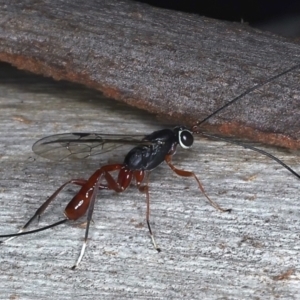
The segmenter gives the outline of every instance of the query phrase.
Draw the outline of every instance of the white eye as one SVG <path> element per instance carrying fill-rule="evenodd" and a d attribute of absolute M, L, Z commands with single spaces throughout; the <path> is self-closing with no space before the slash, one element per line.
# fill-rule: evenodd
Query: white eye
<path fill-rule="evenodd" d="M 191 148 L 192 145 L 194 141 L 193 133 L 190 131 L 186 129 L 179 131 L 178 136 L 179 143 L 180 145 L 183 149 L 187 149 Z"/>

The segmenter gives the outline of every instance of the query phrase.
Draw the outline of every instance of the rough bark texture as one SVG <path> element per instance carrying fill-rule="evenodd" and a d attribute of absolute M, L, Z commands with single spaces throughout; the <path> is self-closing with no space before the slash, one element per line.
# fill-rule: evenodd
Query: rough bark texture
<path fill-rule="evenodd" d="M 0 0 L 0 60 L 12 63 L 19 68 L 52 77 L 58 80 L 65 79 L 98 89 L 108 96 L 162 116 L 187 125 L 192 125 L 249 88 L 295 65 L 300 65 L 300 45 L 283 38 L 248 28 L 246 25 L 221 22 L 195 15 L 159 9 L 132 1 L 37 1 L 6 1 Z M 300 113 L 299 68 L 286 75 L 251 93 L 207 121 L 205 129 L 228 135 L 235 135 L 266 143 L 279 145 L 292 148 L 300 148 Z"/>
<path fill-rule="evenodd" d="M 71 223 L 41 233 L 16 239 L 5 245 L 0 245 L 0 299 L 11 299 L 197 299 L 299 299 L 300 239 L 299 181 L 274 162 L 251 151 L 221 142 L 197 139 L 191 151 L 178 150 L 174 158 L 174 164 L 181 168 L 194 171 L 200 178 L 208 194 L 224 208 L 233 208 L 232 213 L 221 213 L 212 208 L 202 196 L 193 179 L 177 177 L 165 164 L 156 169 L 150 177 L 151 216 L 152 228 L 162 252 L 157 254 L 152 245 L 145 220 L 146 207 L 144 194 L 139 193 L 134 186 L 121 194 L 103 191 L 98 195 L 86 253 L 79 269 L 75 271 L 70 270 L 78 255 L 84 235 L 85 218 L 75 224 Z M 36 157 L 31 150 L 31 145 L 38 139 L 50 134 L 69 132 L 101 131 L 108 133 L 149 133 L 163 127 L 151 114 L 102 97 L 100 93 L 66 82 L 58 82 L 25 73 L 1 63 L 0 76 L 0 234 L 15 232 L 31 217 L 41 203 L 64 182 L 72 178 L 88 178 L 99 166 L 108 162 L 121 162 L 126 152 L 126 148 L 91 160 L 57 163 Z M 65 205 L 73 196 L 77 188 L 69 186 L 49 208 L 38 223 L 33 223 L 31 229 L 53 223 L 62 218 Z M 268 149 L 299 171 L 299 157 L 273 149 Z"/>

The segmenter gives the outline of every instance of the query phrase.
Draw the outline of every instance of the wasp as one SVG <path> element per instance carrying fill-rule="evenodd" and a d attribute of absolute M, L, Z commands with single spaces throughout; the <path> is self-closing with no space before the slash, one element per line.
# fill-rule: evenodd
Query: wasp
<path fill-rule="evenodd" d="M 17 234 L 0 235 L 1 238 L 7 238 L 2 244 L 20 235 L 30 234 L 48 229 L 70 221 L 74 221 L 86 215 L 87 222 L 84 241 L 78 258 L 72 269 L 77 268 L 83 258 L 87 244 L 89 229 L 97 196 L 100 190 L 112 190 L 119 193 L 124 192 L 133 181 L 136 187 L 146 195 L 146 220 L 151 239 L 155 249 L 159 252 L 161 251 L 156 242 L 150 225 L 150 199 L 148 183 L 148 177 L 151 172 L 163 163 L 167 164 L 173 172 L 182 177 L 191 177 L 195 181 L 203 195 L 214 208 L 222 212 L 228 212 L 232 211 L 221 207 L 209 197 L 195 172 L 179 169 L 171 162 L 177 148 L 190 149 L 193 144 L 195 134 L 222 140 L 242 146 L 258 152 L 274 160 L 295 176 L 300 179 L 300 175 L 276 157 L 261 149 L 199 131 L 199 126 L 211 117 L 251 92 L 299 67 L 300 65 L 297 65 L 249 89 L 230 101 L 190 128 L 183 126 L 177 126 L 172 129 L 162 129 L 146 135 L 114 135 L 98 133 L 68 133 L 52 135 L 38 140 L 33 146 L 34 153 L 42 157 L 62 160 L 75 157 L 82 159 L 108 152 L 124 145 L 132 145 L 132 149 L 126 154 L 122 163 L 109 164 L 101 166 L 87 179 L 71 179 L 63 184 L 37 209 L 35 213 L 21 229 Z M 25 231 L 33 220 L 40 217 L 61 191 L 71 183 L 82 187 L 67 205 L 64 211 L 65 218 L 50 225 L 30 231 Z M 117 177 L 112 176 L 113 172 L 117 172 Z"/>

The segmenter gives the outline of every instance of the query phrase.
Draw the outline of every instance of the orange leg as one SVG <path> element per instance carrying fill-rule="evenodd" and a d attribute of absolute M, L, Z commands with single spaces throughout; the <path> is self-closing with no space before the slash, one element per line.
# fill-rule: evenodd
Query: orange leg
<path fill-rule="evenodd" d="M 167 155 L 165 158 L 166 163 L 167 163 L 172 170 L 178 175 L 184 177 L 194 177 L 197 183 L 199 188 L 204 195 L 212 206 L 218 210 L 222 211 L 223 212 L 229 212 L 232 210 L 230 209 L 224 209 L 222 208 L 216 203 L 212 200 L 210 198 L 206 193 L 200 181 L 194 173 L 190 171 L 187 171 L 176 168 L 172 163 L 172 155 Z"/>
<path fill-rule="evenodd" d="M 150 224 L 150 199 L 149 192 L 148 179 L 148 175 L 147 178 L 146 177 L 147 181 L 144 185 L 141 186 L 141 182 L 142 182 L 145 176 L 145 172 L 143 171 L 134 171 L 134 176 L 136 179 L 137 185 L 139 189 L 139 191 L 146 194 L 146 201 L 147 205 L 146 214 L 146 220 L 148 227 L 151 239 L 155 249 L 159 252 L 162 250 L 158 247 L 153 234 L 152 231 Z"/>

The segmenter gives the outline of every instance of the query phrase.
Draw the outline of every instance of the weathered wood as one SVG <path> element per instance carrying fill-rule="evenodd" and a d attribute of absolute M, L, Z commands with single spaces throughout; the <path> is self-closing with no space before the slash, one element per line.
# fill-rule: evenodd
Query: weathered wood
<path fill-rule="evenodd" d="M 190 124 L 205 117 L 219 107 L 252 86 L 295 65 L 300 65 L 300 45 L 280 37 L 250 28 L 243 24 L 231 24 L 189 14 L 159 9 L 132 1 L 89 1 L 85 3 L 77 0 L 71 2 L 57 1 L 0 1 L 0 60 L 9 62 L 18 67 L 58 79 L 64 79 L 84 84 L 102 91 L 105 95 L 185 124 Z M 228 135 L 232 134 L 271 144 L 275 144 L 292 148 L 299 148 L 300 129 L 299 84 L 299 68 L 283 77 L 254 92 L 208 121 L 206 129 Z"/>
<path fill-rule="evenodd" d="M 16 239 L 5 245 L 0 246 L 0 294 L 2 299 L 222 299 L 295 299 L 299 298 L 299 251 L 300 247 L 299 182 L 275 163 L 255 153 L 224 143 L 198 139 L 192 151 L 179 151 L 174 158 L 176 165 L 196 172 L 201 179 L 209 195 L 222 206 L 234 208 L 231 214 L 217 212 L 206 202 L 192 180 L 177 177 L 164 165 L 151 174 L 151 220 L 157 241 L 162 249 L 160 255 L 153 249 L 145 221 L 145 197 L 133 187 L 122 194 L 101 191 L 96 205 L 86 254 L 79 269 L 73 272 L 69 269 L 76 260 L 84 234 L 84 219 L 76 225 L 71 223 L 49 231 Z M 70 178 L 86 178 L 101 164 L 122 159 L 122 152 L 105 157 L 71 163 L 56 163 L 35 157 L 31 150 L 32 143 L 45 135 L 76 131 L 88 131 L 148 133 L 164 126 L 147 113 L 104 98 L 97 92 L 64 82 L 59 83 L 21 72 L 4 65 L 0 65 L 0 146 L 1 150 L 0 175 L 0 234 L 14 232 L 34 213 L 37 208 L 57 187 Z M 74 194 L 75 188 L 70 187 L 50 208 L 37 226 L 42 226 L 59 220 L 66 203 Z M 299 157 L 273 149 L 268 149 L 299 171 Z"/>

